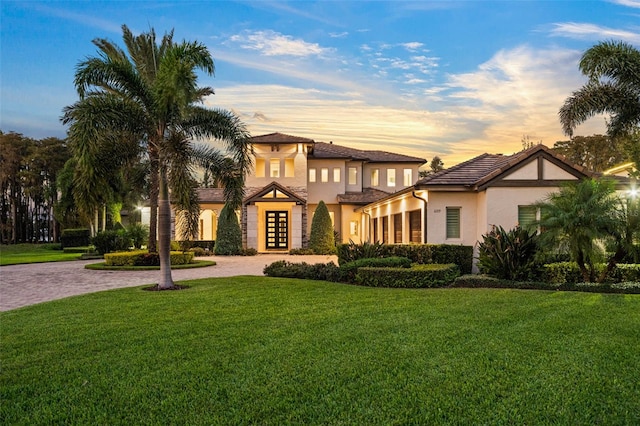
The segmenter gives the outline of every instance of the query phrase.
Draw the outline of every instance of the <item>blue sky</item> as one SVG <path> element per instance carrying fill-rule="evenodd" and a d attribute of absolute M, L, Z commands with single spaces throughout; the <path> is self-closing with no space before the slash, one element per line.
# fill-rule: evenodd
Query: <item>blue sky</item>
<path fill-rule="evenodd" d="M 110 2 L 26 1 L 1 1 L 1 84 L 0 129 L 38 138 L 50 136 L 65 137 L 66 130 L 59 120 L 63 108 L 78 99 L 72 83 L 76 64 L 86 57 L 96 54 L 93 38 L 107 38 L 120 43 L 122 23 L 138 33 L 153 27 L 159 35 L 174 28 L 174 39 L 198 40 L 208 47 L 216 63 L 215 77 L 202 76 L 198 82 L 217 91 L 205 104 L 232 110 L 242 117 L 253 135 L 281 132 L 363 149 L 380 149 L 428 158 L 439 155 L 447 167 L 484 152 L 511 154 L 521 149 L 523 135 L 550 146 L 565 139 L 556 115 L 565 98 L 585 82 L 576 65 L 582 53 L 600 40 L 623 40 L 640 47 L 640 0 L 588 1 L 455 1 L 440 2 L 298 1 L 284 2 L 260 1 L 114 1 Z M 579 128 L 576 134 L 604 133 L 604 117 L 596 117 Z"/>

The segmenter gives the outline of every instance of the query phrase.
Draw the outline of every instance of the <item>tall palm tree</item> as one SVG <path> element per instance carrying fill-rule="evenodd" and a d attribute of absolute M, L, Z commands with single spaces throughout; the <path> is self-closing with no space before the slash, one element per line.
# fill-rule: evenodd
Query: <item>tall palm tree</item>
<path fill-rule="evenodd" d="M 252 152 L 245 126 L 234 113 L 221 109 L 207 109 L 200 105 L 206 96 L 214 93 L 210 87 L 198 87 L 196 71 L 200 70 L 209 75 L 214 75 L 214 62 L 206 47 L 198 42 L 173 43 L 173 32 L 165 34 L 160 44 L 156 44 L 154 29 L 136 36 L 123 24 L 123 39 L 129 55 L 117 45 L 105 39 L 95 39 L 94 44 L 99 48 L 99 56 L 89 58 L 78 65 L 75 78 L 75 85 L 80 98 L 76 103 L 64 109 L 63 122 L 70 125 L 68 137 L 74 148 L 80 176 L 90 177 L 100 144 L 116 136 L 127 135 L 129 142 L 144 146 L 150 165 L 150 202 L 152 214 L 150 242 L 150 250 L 155 249 L 155 215 L 157 206 L 158 249 L 161 263 L 160 289 L 173 287 L 170 268 L 170 193 L 189 224 L 187 230 L 194 231 L 198 210 L 194 187 L 193 164 L 207 166 L 211 173 L 230 186 L 224 193 L 237 204 L 241 199 L 244 177 L 251 167 Z M 226 155 L 212 148 L 192 147 L 190 140 L 212 138 L 222 141 L 234 162 L 225 161 Z"/>
<path fill-rule="evenodd" d="M 579 64 L 580 71 L 590 80 L 582 87 L 566 99 L 559 112 L 560 121 L 564 131 L 567 135 L 571 136 L 575 127 L 596 114 L 607 113 L 611 115 L 608 127 L 610 136 L 615 137 L 629 133 L 640 124 L 640 51 L 629 44 L 624 42 L 606 41 L 597 44 L 586 51 L 583 55 Z"/>

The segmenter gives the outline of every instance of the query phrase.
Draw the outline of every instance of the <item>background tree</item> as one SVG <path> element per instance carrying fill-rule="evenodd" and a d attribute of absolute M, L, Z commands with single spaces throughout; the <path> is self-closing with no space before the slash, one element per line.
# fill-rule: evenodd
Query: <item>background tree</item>
<path fill-rule="evenodd" d="M 123 26 L 123 39 L 129 55 L 114 43 L 104 39 L 95 39 L 94 44 L 99 48 L 99 56 L 87 59 L 79 64 L 74 83 L 81 99 L 64 110 L 63 123 L 70 124 L 69 138 L 74 144 L 78 167 L 77 180 L 90 178 L 93 172 L 90 166 L 98 155 L 99 147 L 122 138 L 143 147 L 149 162 L 150 202 L 152 217 L 150 225 L 150 251 L 156 247 L 155 214 L 157 207 L 158 250 L 161 266 L 160 289 L 173 287 L 170 269 L 170 215 L 169 190 L 182 219 L 189 225 L 185 228 L 191 234 L 197 227 L 199 209 L 195 195 L 194 164 L 204 164 L 214 176 L 222 175 L 222 180 L 231 187 L 224 187 L 227 201 L 234 204 L 241 202 L 244 177 L 251 167 L 251 148 L 245 127 L 233 113 L 219 109 L 207 109 L 199 105 L 206 96 L 213 94 L 211 87 L 197 87 L 197 69 L 213 76 L 214 70 L 213 59 L 205 46 L 197 42 L 173 43 L 173 32 L 166 34 L 158 46 L 153 30 L 134 37 L 127 27 Z M 197 150 L 192 146 L 191 139 L 214 138 L 223 142 L 228 153 L 234 161 L 230 163 L 223 161 L 226 155 L 211 148 Z M 233 164 L 233 170 L 220 170 L 221 165 Z M 199 154 L 206 154 L 208 158 L 195 158 Z"/>
<path fill-rule="evenodd" d="M 538 204 L 541 211 L 540 227 L 544 230 L 540 236 L 540 247 L 555 247 L 561 251 L 567 251 L 578 266 L 585 282 L 594 282 L 597 276 L 596 264 L 604 259 L 603 249 L 608 241 L 615 245 L 615 253 L 609 260 L 614 267 L 617 260 L 624 257 L 626 241 L 634 235 L 628 235 L 629 224 L 622 201 L 615 193 L 614 181 L 602 180 L 584 180 L 579 183 L 565 186 L 558 192 L 550 194 L 546 201 Z M 599 281 L 603 280 L 605 276 L 600 276 Z"/>
<path fill-rule="evenodd" d="M 574 129 L 580 124 L 596 114 L 605 113 L 611 115 L 608 124 L 608 136 L 615 137 L 630 134 L 640 123 L 640 55 L 640 51 L 629 44 L 624 42 L 607 41 L 596 44 L 584 53 L 579 64 L 580 71 L 588 78 L 588 82 L 580 89 L 572 93 L 561 108 L 559 112 L 560 121 L 566 134 L 572 136 Z"/>
<path fill-rule="evenodd" d="M 439 156 L 434 156 L 434 157 L 430 163 L 429 170 L 421 170 L 419 173 L 419 177 L 422 178 L 429 176 L 438 172 L 444 169 L 444 164 L 442 160 L 441 160 Z"/>
<path fill-rule="evenodd" d="M 554 144 L 553 150 L 557 153 L 562 155 L 574 164 L 580 165 L 592 171 L 601 172 L 629 160 L 630 158 L 624 146 L 624 142 L 623 138 L 614 138 L 604 135 L 594 135 L 592 136 L 576 136 L 567 141 L 559 141 Z"/>
<path fill-rule="evenodd" d="M 214 249 L 214 253 L 217 255 L 237 255 L 242 253 L 242 234 L 237 215 L 234 208 L 228 203 L 226 203 L 220 213 L 218 220 L 218 224 Z"/>
<path fill-rule="evenodd" d="M 318 204 L 313 217 L 312 222 L 309 246 L 315 254 L 336 254 L 335 238 L 332 221 L 326 204 L 321 200 Z"/>

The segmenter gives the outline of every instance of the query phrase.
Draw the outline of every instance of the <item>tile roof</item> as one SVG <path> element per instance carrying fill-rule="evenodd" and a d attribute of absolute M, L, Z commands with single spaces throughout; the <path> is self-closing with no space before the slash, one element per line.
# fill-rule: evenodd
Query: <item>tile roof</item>
<path fill-rule="evenodd" d="M 332 143 L 319 142 L 315 142 L 313 149 L 308 157 L 318 159 L 345 159 L 375 162 L 397 162 L 426 163 L 425 159 L 421 158 L 375 150 L 362 150 L 336 145 Z"/>
<path fill-rule="evenodd" d="M 224 188 L 198 188 L 196 189 L 198 197 L 200 203 L 224 203 Z"/>
<path fill-rule="evenodd" d="M 270 134 L 262 135 L 253 137 L 250 139 L 252 143 L 301 143 L 305 143 L 310 144 L 315 142 L 311 139 L 279 133 L 272 133 Z"/>
<path fill-rule="evenodd" d="M 484 153 L 474 158 L 447 169 L 441 171 L 418 181 L 415 186 L 459 186 L 475 188 L 502 174 L 509 169 L 539 153 L 555 159 L 560 162 L 565 163 L 584 175 L 592 175 L 584 168 L 570 163 L 547 147 L 543 145 L 536 145 L 530 148 L 511 155 L 492 154 Z"/>
<path fill-rule="evenodd" d="M 377 189 L 369 188 L 365 188 L 360 192 L 348 192 L 344 194 L 338 194 L 337 197 L 338 202 L 342 204 L 360 204 L 365 205 L 379 200 L 391 194 Z"/>

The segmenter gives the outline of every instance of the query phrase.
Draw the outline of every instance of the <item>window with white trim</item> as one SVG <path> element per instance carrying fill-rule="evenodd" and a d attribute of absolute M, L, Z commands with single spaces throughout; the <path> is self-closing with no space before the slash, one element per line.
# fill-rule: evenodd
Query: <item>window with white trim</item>
<path fill-rule="evenodd" d="M 328 172 L 328 168 L 321 168 L 321 182 L 325 183 L 328 182 L 328 177 L 329 173 Z"/>
<path fill-rule="evenodd" d="M 372 169 L 371 172 L 371 185 L 372 187 L 376 187 L 379 186 L 379 169 Z"/>
<path fill-rule="evenodd" d="M 334 168 L 333 171 L 333 182 L 335 182 L 337 183 L 341 181 L 341 169 L 339 168 Z"/>
<path fill-rule="evenodd" d="M 396 170 L 394 169 L 387 169 L 387 186 L 390 187 L 395 187 L 396 185 Z"/>
<path fill-rule="evenodd" d="M 309 182 L 313 183 L 316 182 L 316 169 L 314 168 L 310 168 L 309 171 Z"/>
<path fill-rule="evenodd" d="M 356 185 L 357 183 L 357 168 L 355 167 L 349 167 L 348 172 L 348 184 L 351 185 Z"/>
<path fill-rule="evenodd" d="M 459 239 L 461 236 L 461 207 L 446 207 L 446 239 Z"/>

